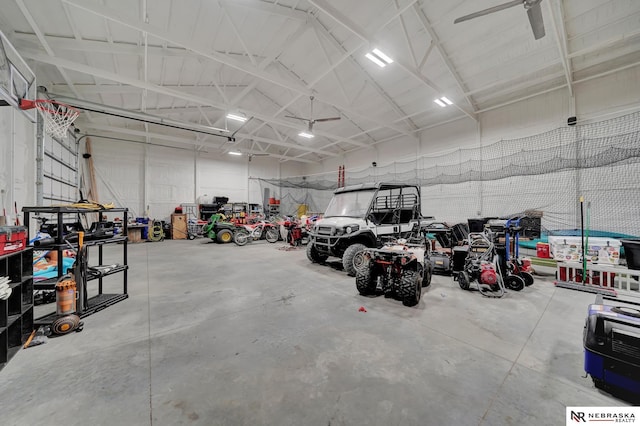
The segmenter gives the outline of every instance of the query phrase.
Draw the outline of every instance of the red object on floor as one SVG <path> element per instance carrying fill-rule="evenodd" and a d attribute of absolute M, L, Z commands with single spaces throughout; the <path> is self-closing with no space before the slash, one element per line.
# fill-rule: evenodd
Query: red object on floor
<path fill-rule="evenodd" d="M 365 312 L 366 314 L 367 310 L 362 306 L 357 310 L 360 312 Z"/>

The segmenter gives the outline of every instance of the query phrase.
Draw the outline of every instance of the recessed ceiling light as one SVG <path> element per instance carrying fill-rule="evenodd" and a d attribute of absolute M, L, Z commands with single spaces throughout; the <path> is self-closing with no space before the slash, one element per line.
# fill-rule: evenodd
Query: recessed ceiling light
<path fill-rule="evenodd" d="M 366 54 L 365 56 L 380 67 L 384 67 L 389 64 L 393 63 L 392 59 L 381 51 L 375 47 L 371 52 Z"/>
<path fill-rule="evenodd" d="M 245 117 L 245 116 L 233 113 L 228 113 L 226 117 L 229 119 L 241 122 L 245 122 L 247 121 L 247 117 Z"/>
<path fill-rule="evenodd" d="M 442 107 L 446 107 L 447 106 L 443 101 L 439 99 L 435 99 L 434 102 L 440 106 Z"/>
<path fill-rule="evenodd" d="M 242 154 L 241 152 L 231 151 L 229 151 L 228 154 L 237 156 L 241 156 Z"/>
<path fill-rule="evenodd" d="M 303 131 L 298 134 L 300 136 L 309 139 L 313 138 L 314 136 L 313 134 L 309 133 Z"/>

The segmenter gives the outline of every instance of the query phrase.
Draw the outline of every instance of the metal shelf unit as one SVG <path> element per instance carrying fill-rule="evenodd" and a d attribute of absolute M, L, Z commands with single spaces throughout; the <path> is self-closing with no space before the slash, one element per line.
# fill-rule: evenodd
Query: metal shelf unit
<path fill-rule="evenodd" d="M 27 248 L 20 251 L 0 256 L 0 276 L 9 277 L 11 281 L 9 285 L 12 291 L 10 296 L 5 300 L 0 299 L 0 371 L 20 349 L 31 333 L 34 327 L 33 275 L 33 249 Z"/>
<path fill-rule="evenodd" d="M 31 214 L 47 214 L 56 216 L 57 235 L 51 236 L 56 240 L 52 244 L 38 247 L 39 250 L 56 250 L 58 254 L 57 277 L 34 283 L 32 287 L 36 290 L 54 290 L 57 280 L 67 272 L 63 270 L 63 250 L 68 249 L 69 245 L 64 240 L 63 232 L 65 220 L 70 217 L 75 218 L 73 222 L 79 222 L 78 216 L 97 212 L 100 216 L 104 213 L 123 213 L 122 224 L 122 234 L 106 239 L 84 241 L 83 248 L 87 253 L 97 246 L 98 252 L 98 264 L 103 266 L 104 258 L 104 247 L 116 244 L 122 246 L 122 263 L 107 272 L 91 274 L 87 273 L 83 274 L 76 284 L 78 293 L 77 314 L 82 318 L 92 314 L 118 302 L 128 298 L 128 269 L 127 258 L 128 208 L 100 209 L 91 209 L 68 207 L 24 207 L 22 210 L 24 214 L 24 223 L 29 227 Z M 104 293 L 104 287 L 103 278 L 118 273 L 122 273 L 122 293 Z M 97 295 L 87 298 L 87 282 L 98 279 Z M 54 313 L 33 320 L 35 325 L 50 324 L 55 317 Z M 73 244 L 74 249 L 77 249 L 77 244 Z"/>

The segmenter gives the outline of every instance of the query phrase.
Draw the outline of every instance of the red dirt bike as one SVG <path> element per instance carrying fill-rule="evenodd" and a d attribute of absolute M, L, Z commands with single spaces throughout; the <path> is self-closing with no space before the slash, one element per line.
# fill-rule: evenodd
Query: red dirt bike
<path fill-rule="evenodd" d="M 233 237 L 234 242 L 239 246 L 243 246 L 250 242 L 263 239 L 267 240 L 270 243 L 274 243 L 278 241 L 279 237 L 279 233 L 276 225 L 270 222 L 262 221 L 252 225 L 239 225 Z"/>

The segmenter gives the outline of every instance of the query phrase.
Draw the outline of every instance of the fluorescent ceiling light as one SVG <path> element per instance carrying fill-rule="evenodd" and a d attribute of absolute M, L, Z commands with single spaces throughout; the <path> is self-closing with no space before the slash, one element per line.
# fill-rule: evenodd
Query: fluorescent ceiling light
<path fill-rule="evenodd" d="M 367 53 L 365 56 L 369 59 L 376 64 L 381 67 L 385 67 L 386 65 L 386 64 L 372 54 L 371 53 Z"/>
<path fill-rule="evenodd" d="M 386 64 L 390 64 L 394 62 L 394 61 L 385 54 L 378 49 L 376 48 L 372 50 L 372 53 L 383 60 Z"/>
<path fill-rule="evenodd" d="M 453 105 L 453 102 L 446 97 L 444 96 L 443 96 L 438 99 L 435 99 L 434 102 L 440 106 L 443 107 L 445 107 L 449 105 Z"/>
<path fill-rule="evenodd" d="M 376 48 L 371 52 L 366 54 L 365 56 L 380 67 L 384 67 L 389 64 L 393 63 L 393 60 L 385 54 L 378 49 Z"/>
<path fill-rule="evenodd" d="M 247 120 L 248 119 L 244 116 L 237 114 L 232 113 L 228 113 L 226 117 L 229 119 L 241 122 L 246 122 Z"/>
<path fill-rule="evenodd" d="M 228 154 L 237 156 L 241 156 L 242 154 L 241 152 L 229 151 Z"/>
<path fill-rule="evenodd" d="M 314 136 L 313 134 L 309 133 L 303 131 L 299 133 L 299 136 L 309 139 L 313 138 Z"/>

